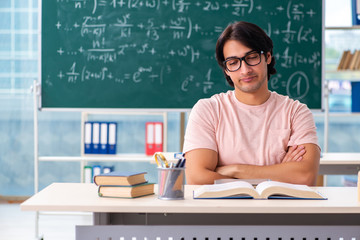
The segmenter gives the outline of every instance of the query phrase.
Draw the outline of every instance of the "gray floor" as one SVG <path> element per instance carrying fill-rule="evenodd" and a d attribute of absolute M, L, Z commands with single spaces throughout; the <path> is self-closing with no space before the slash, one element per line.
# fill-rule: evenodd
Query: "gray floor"
<path fill-rule="evenodd" d="M 35 236 L 35 221 L 36 215 L 34 212 L 24 211 L 20 211 L 20 204 L 15 203 L 11 204 L 3 202 L 0 202 L 0 240 L 33 240 L 37 239 Z M 39 233 L 43 238 L 45 240 L 75 240 L 75 225 L 92 225 L 92 215 L 86 213 L 84 214 L 73 215 L 67 214 L 58 215 L 52 214 L 40 214 L 39 219 Z"/>

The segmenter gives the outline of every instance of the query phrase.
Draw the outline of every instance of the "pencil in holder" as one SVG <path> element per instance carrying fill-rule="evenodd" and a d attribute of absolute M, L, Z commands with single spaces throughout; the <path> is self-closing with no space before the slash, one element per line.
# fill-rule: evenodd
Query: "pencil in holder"
<path fill-rule="evenodd" d="M 175 168 L 158 168 L 158 198 L 164 200 L 177 200 L 184 199 L 184 195 L 185 173 L 185 168 L 183 167 L 179 167 Z"/>

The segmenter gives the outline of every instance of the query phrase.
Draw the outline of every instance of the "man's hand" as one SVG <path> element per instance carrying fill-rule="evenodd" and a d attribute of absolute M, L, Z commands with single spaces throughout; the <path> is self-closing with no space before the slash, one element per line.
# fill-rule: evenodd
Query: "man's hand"
<path fill-rule="evenodd" d="M 282 163 L 289 162 L 297 162 L 302 160 L 303 158 L 303 156 L 306 152 L 305 148 L 303 145 L 297 146 L 299 145 L 295 145 L 290 147 L 289 147 L 287 152 L 282 162 Z"/>

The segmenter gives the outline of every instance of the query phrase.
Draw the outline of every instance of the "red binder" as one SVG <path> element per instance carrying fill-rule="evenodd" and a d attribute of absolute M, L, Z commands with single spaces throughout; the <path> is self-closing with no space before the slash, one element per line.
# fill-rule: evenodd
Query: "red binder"
<path fill-rule="evenodd" d="M 161 122 L 147 122 L 146 125 L 146 145 L 145 143 L 146 149 L 146 155 L 152 155 L 156 152 L 162 152 L 163 150 L 163 123 Z"/>

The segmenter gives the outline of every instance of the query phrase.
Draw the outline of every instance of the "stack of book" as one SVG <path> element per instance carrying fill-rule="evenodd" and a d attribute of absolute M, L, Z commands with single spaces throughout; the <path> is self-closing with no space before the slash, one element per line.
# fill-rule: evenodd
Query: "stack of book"
<path fill-rule="evenodd" d="M 347 51 L 344 51 L 340 60 L 337 70 L 360 70 L 360 50 L 355 50 L 353 54 L 350 50 L 345 50 Z"/>
<path fill-rule="evenodd" d="M 145 178 L 146 172 L 118 172 L 114 171 L 114 172 L 107 173 L 94 176 L 94 182 L 98 187 L 98 195 L 101 197 L 127 198 L 134 198 L 154 194 L 154 183 L 149 183 Z"/>

